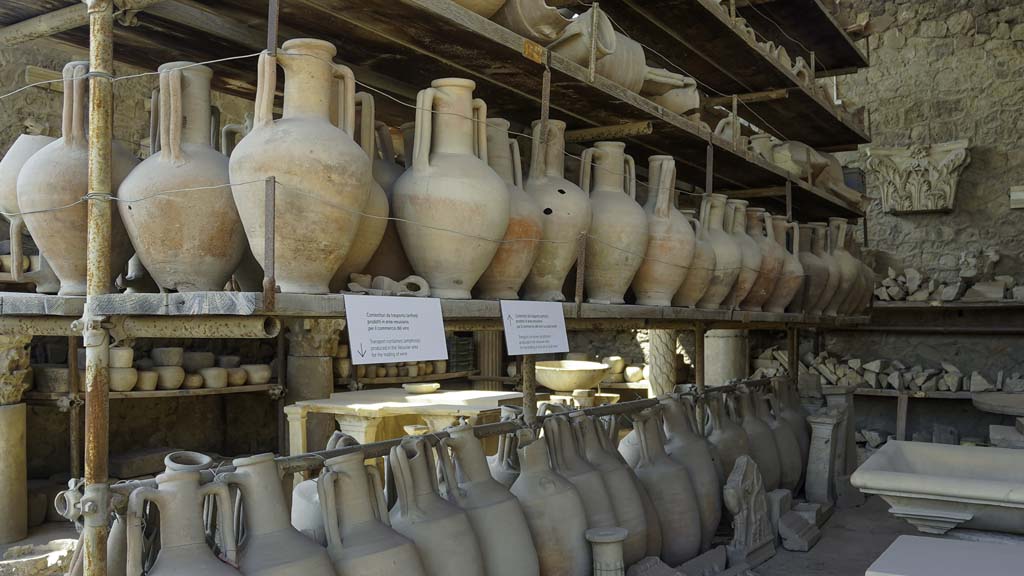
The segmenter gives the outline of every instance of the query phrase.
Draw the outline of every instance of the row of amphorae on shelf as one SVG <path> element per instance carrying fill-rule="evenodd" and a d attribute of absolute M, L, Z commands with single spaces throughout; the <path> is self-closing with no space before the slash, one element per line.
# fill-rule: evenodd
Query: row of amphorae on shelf
<path fill-rule="evenodd" d="M 529 176 L 524 183 L 517 141 L 510 138 L 508 121 L 488 118 L 486 103 L 473 97 L 474 81 L 442 78 L 418 94 L 413 137 L 404 169 L 395 162 L 389 131 L 375 129 L 373 98 L 357 91 L 352 70 L 333 63 L 336 47 L 322 40 L 298 39 L 288 41 L 276 55 L 260 55 L 254 123 L 228 157 L 211 145 L 210 68 L 178 61 L 161 66 L 159 100 L 154 102 L 154 153 L 140 164 L 118 142 L 113 145 L 112 178 L 118 201 L 111 236 L 111 269 L 118 275 L 134 251 L 160 288 L 179 291 L 222 290 L 233 275 L 245 290 L 259 290 L 264 253 L 266 178 L 275 177 L 275 276 L 282 292 L 321 293 L 343 289 L 356 271 L 399 279 L 414 272 L 428 280 L 433 297 L 460 298 L 563 300 L 563 285 L 577 259 L 579 238 L 586 233 L 585 290 L 590 303 L 621 303 L 631 286 L 639 304 L 739 308 L 750 310 L 852 313 L 867 305 L 871 291 L 870 272 L 847 250 L 846 220 L 799 226 L 721 195 L 706 196 L 699 219 L 675 208 L 675 161 L 669 156 L 651 156 L 647 207 L 636 203 L 636 169 L 622 142 L 599 142 L 583 154 L 580 186 L 564 179 L 564 123 L 550 120 L 547 133 L 535 122 Z M 60 281 L 60 294 L 76 295 L 85 293 L 87 218 L 83 197 L 87 194 L 86 63 L 74 62 L 65 66 L 63 137 L 21 136 L 0 163 L 0 209 L 22 214 L 11 218 L 13 262 L 20 262 L 22 230 L 25 226 Z M 278 63 L 285 69 L 283 117 L 273 119 Z"/>
<path fill-rule="evenodd" d="M 807 461 L 810 432 L 792 387 L 776 381 L 774 394 L 745 389 L 707 395 L 708 414 L 696 411 L 690 398 L 676 394 L 635 415 L 634 429 L 619 444 L 615 417 L 597 418 L 553 406 L 541 429 L 524 428 L 500 438 L 497 454 L 487 457 L 471 426 L 456 427 L 435 447 L 423 436 L 410 436 L 391 449 L 388 461 L 396 490 L 386 498 L 377 466 L 367 466 L 362 450 L 327 460 L 319 477 L 296 484 L 290 511 L 273 454 L 235 459 L 234 470 L 210 475 L 211 458 L 195 453 L 172 453 L 154 487 L 128 484 L 113 488 L 115 514 L 108 546 L 108 573 L 138 575 L 144 566 L 150 576 L 241 574 L 267 576 L 316 575 L 369 576 L 583 576 L 591 574 L 591 550 L 584 533 L 589 529 L 620 527 L 627 532 L 621 546 L 625 565 L 653 556 L 674 567 L 709 549 L 723 515 L 723 488 L 736 460 L 749 455 L 763 473 L 765 489 L 798 490 Z M 336 433 L 328 449 L 354 445 L 352 439 Z M 707 437 L 701 431 L 705 416 L 711 417 Z"/>

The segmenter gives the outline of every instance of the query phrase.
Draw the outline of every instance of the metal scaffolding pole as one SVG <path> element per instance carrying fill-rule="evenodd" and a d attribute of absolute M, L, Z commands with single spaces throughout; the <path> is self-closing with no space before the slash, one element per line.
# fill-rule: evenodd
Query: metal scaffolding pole
<path fill-rule="evenodd" d="M 106 543 L 109 531 L 108 440 L 109 411 L 108 368 L 109 334 L 102 324 L 102 318 L 94 313 L 94 297 L 106 293 L 110 286 L 110 235 L 112 215 L 111 148 L 112 136 L 113 20 L 113 0 L 87 0 L 90 40 L 90 75 L 88 199 L 87 297 L 83 316 L 79 324 L 86 349 L 85 432 L 85 493 L 82 503 L 84 526 L 82 541 L 85 576 L 106 576 Z"/>

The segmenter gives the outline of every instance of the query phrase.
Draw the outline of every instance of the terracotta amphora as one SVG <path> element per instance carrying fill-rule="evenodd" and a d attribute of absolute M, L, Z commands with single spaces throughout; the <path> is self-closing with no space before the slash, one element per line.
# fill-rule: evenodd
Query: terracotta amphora
<path fill-rule="evenodd" d="M 612 498 L 611 502 L 618 522 L 618 526 L 627 530 L 627 536 L 623 543 L 623 554 L 627 564 L 633 564 L 645 557 L 647 545 L 647 523 L 642 499 L 637 486 L 638 482 L 632 471 L 618 454 L 607 451 L 596 428 L 597 424 L 592 417 L 580 414 L 572 416 L 572 422 L 577 442 L 587 462 L 599 471 Z"/>
<path fill-rule="evenodd" d="M 847 221 L 846 232 L 844 242 L 844 248 L 851 258 L 856 270 L 854 286 L 838 309 L 839 314 L 849 315 L 855 313 L 859 307 L 860 302 L 863 300 L 863 292 L 866 290 L 871 290 L 866 283 L 866 278 L 863 272 L 863 265 L 859 257 L 859 249 L 853 236 L 854 222 Z"/>
<path fill-rule="evenodd" d="M 778 414 L 778 405 L 771 394 L 763 395 L 756 391 L 752 391 L 752 397 L 758 417 L 770 427 L 776 446 L 779 460 L 780 480 L 779 487 L 795 493 L 799 486 L 803 471 L 803 462 L 799 442 L 790 427 Z"/>
<path fill-rule="evenodd" d="M 644 208 L 648 219 L 648 241 L 645 259 L 637 272 L 632 285 L 638 305 L 671 306 L 674 297 L 685 279 L 694 257 L 696 238 L 692 227 L 685 215 L 676 210 L 675 193 L 676 167 L 674 158 L 670 156 L 650 156 L 649 161 L 649 194 Z"/>
<path fill-rule="evenodd" d="M 847 221 L 843 218 L 834 217 L 829 219 L 829 233 L 831 256 L 835 261 L 839 271 L 840 280 L 835 294 L 825 309 L 825 315 L 830 316 L 837 316 L 847 297 L 851 291 L 855 289 L 856 281 L 860 274 L 860 267 L 856 260 L 846 249 Z"/>
<path fill-rule="evenodd" d="M 318 574 L 331 574 L 332 566 L 326 550 L 293 528 L 289 521 L 289 511 L 282 485 L 280 473 L 272 453 L 232 460 L 236 471 L 216 475 L 217 481 L 238 489 L 241 506 L 242 526 L 235 526 L 236 533 L 244 532 L 244 539 L 238 553 L 239 570 L 248 576 L 288 576 L 301 573 Z"/>
<path fill-rule="evenodd" d="M 106 547 L 107 553 L 106 565 L 107 569 L 107 576 L 126 576 L 127 572 L 127 512 L 128 496 L 116 493 L 111 493 L 111 508 L 114 519 L 111 525 Z"/>
<path fill-rule="evenodd" d="M 747 235 L 753 239 L 758 246 L 761 256 L 760 272 L 755 283 L 745 299 L 740 304 L 740 309 L 750 311 L 761 311 L 773 292 L 780 279 L 782 269 L 787 255 L 784 249 L 776 240 L 771 214 L 760 208 L 746 208 Z"/>
<path fill-rule="evenodd" d="M 740 246 L 736 239 L 724 229 L 727 197 L 720 194 L 712 194 L 703 199 L 700 220 L 703 226 L 705 239 L 713 248 L 715 255 L 715 270 L 710 284 L 696 305 L 699 309 L 718 309 L 730 294 L 739 277 L 742 263 L 742 254 Z"/>
<path fill-rule="evenodd" d="M 788 383 L 787 379 L 782 378 L 773 381 L 773 398 L 772 410 L 776 417 L 787 424 L 797 441 L 801 456 L 801 476 L 803 475 L 808 463 L 810 440 L 810 429 L 804 414 L 800 412 L 801 407 L 794 407 L 791 396 L 794 386 Z"/>
<path fill-rule="evenodd" d="M 438 493 L 438 478 L 431 448 L 424 437 L 405 437 L 400 445 L 392 448 L 389 461 L 393 472 L 398 493 L 397 503 L 390 511 L 391 524 L 394 530 L 414 542 L 428 576 L 449 576 L 453 574 L 472 576 L 483 576 L 487 573 L 477 536 L 465 511 L 440 497 Z"/>
<path fill-rule="evenodd" d="M 388 220 L 383 237 L 376 251 L 363 271 L 370 276 L 384 276 L 395 280 L 405 278 L 413 274 L 413 270 L 405 254 L 397 229 L 397 222 Z M 390 204 L 393 196 L 394 184 L 406 169 L 398 164 L 390 129 L 383 122 L 377 122 L 377 157 L 373 164 L 373 175 L 376 182 L 384 189 Z M 414 134 L 414 123 L 410 123 L 413 128 L 409 133 Z"/>
<path fill-rule="evenodd" d="M 275 206 L 275 277 L 282 293 L 328 293 L 330 281 L 349 252 L 362 218 L 361 213 L 370 197 L 372 176 L 369 157 L 354 140 L 355 120 L 355 79 L 350 69 L 332 62 L 337 50 L 331 43 L 313 39 L 294 39 L 286 42 L 274 57 L 266 52 L 259 57 L 257 97 L 253 129 L 235 146 L 230 159 L 232 191 L 253 255 L 264 267 L 265 179 L 274 175 L 277 183 Z M 330 122 L 332 86 L 339 80 L 343 81 L 342 130 Z M 284 107 L 282 119 L 273 120 L 273 109 L 277 80 L 277 63 L 285 69 Z"/>
<path fill-rule="evenodd" d="M 838 263 L 828 248 L 828 229 L 825 223 L 811 223 L 814 233 L 812 248 L 813 253 L 824 263 L 828 271 L 827 283 L 818 296 L 810 311 L 813 314 L 822 315 L 840 288 L 841 278 L 841 271 Z M 808 292 L 809 297 L 813 296 L 813 292 Z"/>
<path fill-rule="evenodd" d="M 672 566 L 677 566 L 696 556 L 700 552 L 702 541 L 702 530 L 700 512 L 695 492 L 686 468 L 669 458 L 664 449 L 661 428 L 660 409 L 656 407 L 644 410 L 634 420 L 641 446 L 641 457 L 634 470 L 650 497 L 658 513 L 662 537 L 661 560 Z"/>
<path fill-rule="evenodd" d="M 524 298 L 528 300 L 549 301 L 565 301 L 562 287 L 577 258 L 580 236 L 588 232 L 591 222 L 591 203 L 587 193 L 564 177 L 565 159 L 565 122 L 549 120 L 546 135 L 540 121 L 533 122 L 530 171 L 524 188 L 539 204 L 542 212 L 543 236 L 532 268 L 523 286 Z"/>
<path fill-rule="evenodd" d="M 492 20 L 524 37 L 545 46 L 555 41 L 565 28 L 572 23 L 573 19 L 563 16 L 559 8 L 548 5 L 547 0 L 507 0 L 494 16 Z"/>
<path fill-rule="evenodd" d="M 509 487 L 513 484 L 520 472 L 518 457 L 517 433 L 513 432 L 498 435 L 496 454 L 487 456 L 488 465 L 491 476 L 504 486 Z M 521 411 L 520 407 L 506 406 L 501 406 L 501 422 L 512 422 L 520 419 Z"/>
<path fill-rule="evenodd" d="M 231 193 L 228 158 L 211 145 L 210 85 L 213 74 L 210 68 L 189 62 L 172 62 L 160 66 L 159 102 L 153 101 L 154 112 L 159 118 L 160 149 L 136 167 L 120 185 L 118 209 L 138 258 L 157 284 L 164 289 L 182 292 L 222 290 L 241 261 L 246 245 L 245 233 Z M 169 191 L 195 188 L 185 192 Z"/>
<path fill-rule="evenodd" d="M 390 526 L 378 468 L 364 464 L 364 452 L 358 451 L 327 460 L 324 471 L 316 481 L 326 531 L 327 551 L 338 576 L 369 574 L 381 576 L 424 576 L 426 572 L 413 542 L 395 531 Z"/>
<path fill-rule="evenodd" d="M 232 517 L 233 507 L 228 484 L 216 481 L 200 485 L 201 469 L 204 465 L 190 465 L 186 462 L 210 462 L 203 454 L 187 453 L 175 453 L 166 457 L 167 469 L 156 478 L 157 488 L 141 487 L 134 490 L 129 497 L 127 535 L 127 575 L 138 575 L 142 573 L 143 534 L 142 521 L 147 503 L 155 505 L 159 512 L 160 550 L 152 567 L 146 574 L 157 576 L 194 576 L 198 574 L 217 576 L 238 576 L 235 529 Z M 218 530 L 223 560 L 214 554 L 207 542 L 207 532 L 204 520 L 204 502 L 211 496 L 216 505 Z"/>
<path fill-rule="evenodd" d="M 863 313 L 870 305 L 873 296 L 873 292 L 875 285 L 875 272 L 864 262 L 858 246 L 858 258 L 860 262 L 861 272 L 863 276 L 866 288 L 862 294 L 860 300 L 852 313 Z"/>
<path fill-rule="evenodd" d="M 694 254 L 683 282 L 672 300 L 672 306 L 695 307 L 710 286 L 715 274 L 716 256 L 714 248 L 707 238 L 706 233 L 701 224 L 694 216 L 694 210 L 680 210 L 695 229 L 695 241 Z"/>
<path fill-rule="evenodd" d="M 448 498 L 465 511 L 476 534 L 484 560 L 486 575 L 491 576 L 537 576 L 540 570 L 535 549 L 527 522 L 519 503 L 507 488 L 491 477 L 483 447 L 470 425 L 448 428 L 449 438 L 442 439 L 439 450 L 442 470 L 448 490 Z M 456 462 L 461 473 L 458 479 L 456 473 Z"/>
<path fill-rule="evenodd" d="M 518 142 L 510 138 L 508 132 L 510 125 L 506 119 L 492 118 L 487 120 L 488 163 L 505 182 L 510 200 L 510 212 L 509 223 L 502 243 L 486 271 L 477 283 L 480 298 L 489 299 L 515 300 L 519 298 L 518 292 L 533 266 L 543 234 L 543 223 L 541 209 L 537 200 L 523 189 L 521 160 Z"/>
<path fill-rule="evenodd" d="M 673 396 L 661 400 L 664 428 L 666 434 L 665 451 L 672 460 L 686 468 L 699 508 L 702 529 L 701 551 L 708 550 L 720 523 L 722 506 L 719 473 L 720 465 L 706 438 L 696 432 L 695 408 L 691 399 L 685 397 Z"/>
<path fill-rule="evenodd" d="M 317 479 L 308 479 L 297 483 L 292 490 L 291 503 L 291 524 L 305 536 L 324 546 L 328 545 L 325 531 L 318 484 Z M 326 445 L 327 451 L 350 446 L 355 446 L 359 444 L 354 438 L 339 431 L 335 431 L 331 436 Z M 387 518 L 381 521 L 387 522 Z"/>
<path fill-rule="evenodd" d="M 89 192 L 88 179 L 89 165 L 87 135 L 88 93 L 88 62 L 71 62 L 63 68 L 64 96 L 62 136 L 36 152 L 24 163 L 17 177 L 18 208 L 23 214 L 24 223 L 40 251 L 60 281 L 59 295 L 86 295 L 87 203 L 80 200 Z M 132 254 L 131 244 L 117 210 L 112 211 L 110 237 L 110 262 L 111 282 L 121 273 Z M 116 191 L 137 162 L 130 151 L 116 140 L 112 145 L 111 168 L 111 190 Z"/>
<path fill-rule="evenodd" d="M 803 285 L 805 280 L 804 269 L 797 254 L 799 249 L 800 239 L 800 232 L 797 224 L 788 222 L 785 216 L 772 216 L 772 223 L 774 238 L 783 251 L 784 260 L 779 279 L 769 298 L 762 307 L 766 312 L 783 313 L 794 299 L 796 295 Z M 792 230 L 792 250 L 787 249 L 787 234 L 788 230 Z"/>
<path fill-rule="evenodd" d="M 389 221 L 390 208 L 388 195 L 375 176 L 371 182 L 370 195 L 362 210 L 362 216 L 355 236 L 342 264 L 335 273 L 329 285 L 332 292 L 346 290 L 352 273 L 363 273 L 382 241 Z M 355 95 L 358 110 L 360 115 L 358 143 L 361 145 L 371 164 L 371 173 L 373 173 L 372 167 L 379 163 L 376 150 L 375 102 L 372 96 L 364 91 Z M 343 86 L 338 86 L 336 90 L 341 90 Z"/>
<path fill-rule="evenodd" d="M 548 441 L 552 469 L 575 486 L 583 502 L 589 528 L 605 528 L 619 525 L 609 493 L 600 472 L 584 459 L 576 442 L 567 415 L 558 415 L 546 418 L 543 424 L 544 434 Z"/>
<path fill-rule="evenodd" d="M 506 183 L 487 165 L 488 151 L 486 133 L 487 107 L 483 100 L 473 98 L 475 81 L 457 78 L 434 80 L 431 87 L 419 93 L 412 167 L 396 181 L 393 197 L 393 214 L 400 219 L 397 226 L 406 254 L 416 273 L 428 280 L 432 296 L 440 298 L 470 299 L 472 289 L 491 262 L 509 225 L 510 201 Z"/>
<path fill-rule="evenodd" d="M 809 224 L 799 224 L 799 249 L 797 254 L 804 271 L 805 277 L 804 281 L 787 310 L 788 312 L 810 314 L 820 314 L 820 309 L 815 306 L 822 291 L 827 289 L 829 278 L 829 272 L 827 264 L 813 251 L 816 227 Z"/>
<path fill-rule="evenodd" d="M 708 436 L 708 440 L 719 463 L 718 471 L 720 484 L 723 485 L 734 467 L 736 461 L 741 455 L 751 455 L 751 448 L 746 432 L 728 415 L 728 408 L 721 394 L 709 394 L 706 399 L 710 421 L 710 432 Z"/>
<path fill-rule="evenodd" d="M 766 491 L 771 491 L 780 487 L 781 479 L 781 468 L 779 451 L 771 429 L 765 421 L 759 418 L 752 391 L 741 389 L 731 398 L 734 402 L 734 406 L 741 425 L 749 438 L 750 454 L 762 472 Z"/>
<path fill-rule="evenodd" d="M 746 209 L 749 203 L 745 200 L 729 199 L 726 204 L 725 230 L 731 234 L 740 248 L 741 258 L 739 275 L 730 293 L 723 302 L 730 307 L 737 307 L 747 296 L 751 292 L 761 275 L 762 256 L 759 244 L 747 233 L 747 216 Z"/>
<path fill-rule="evenodd" d="M 648 225 L 646 213 L 635 200 L 636 194 L 635 164 L 633 158 L 625 153 L 625 144 L 621 142 L 599 142 L 584 152 L 581 163 L 581 188 L 590 193 L 592 212 L 591 224 L 587 242 L 587 258 L 583 283 L 590 303 L 619 304 L 624 303 L 624 296 L 639 268 L 643 264 L 648 241 Z"/>
<path fill-rule="evenodd" d="M 597 63 L 614 53 L 618 48 L 618 41 L 620 37 L 616 32 L 612 22 L 606 13 L 598 9 L 592 9 L 580 14 L 575 18 L 562 31 L 558 38 L 547 47 L 549 49 L 584 67 L 589 67 L 592 52 Z"/>
<path fill-rule="evenodd" d="M 591 551 L 584 535 L 588 525 L 584 505 L 574 485 L 552 470 L 549 463 L 548 438 L 537 438 L 532 429 L 522 429 L 517 432 L 518 456 L 522 471 L 509 490 L 519 501 L 528 523 L 538 557 L 541 574 L 545 576 L 587 576 L 591 574 Z"/>
<path fill-rule="evenodd" d="M 25 227 L 23 217 L 19 215 L 17 188 L 18 177 L 23 167 L 31 156 L 55 140 L 50 136 L 23 134 L 18 137 L 0 160 L 0 211 L 13 215 L 6 217 L 10 224 L 9 232 L 11 261 L 17 263 L 24 261 L 24 242 Z M 41 258 L 42 267 L 37 271 L 26 271 L 20 266 L 14 266 L 11 272 L 15 282 L 37 282 L 41 284 L 47 283 L 44 277 L 44 267 L 48 277 L 53 275 L 45 258 Z"/>

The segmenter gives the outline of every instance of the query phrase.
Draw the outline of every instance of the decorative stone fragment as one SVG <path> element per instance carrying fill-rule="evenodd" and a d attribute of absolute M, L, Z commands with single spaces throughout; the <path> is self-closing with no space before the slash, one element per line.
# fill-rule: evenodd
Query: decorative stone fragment
<path fill-rule="evenodd" d="M 836 472 L 835 467 L 837 428 L 844 419 L 843 414 L 834 410 L 824 410 L 807 418 L 812 430 L 805 484 L 806 497 L 811 502 L 830 506 L 835 500 L 835 494 L 834 485 Z"/>
<path fill-rule="evenodd" d="M 778 536 L 779 534 L 779 524 L 780 518 L 791 510 L 792 506 L 792 492 L 785 489 L 777 489 L 767 493 L 766 498 L 769 512 L 769 516 L 773 531 Z M 777 545 L 779 540 L 776 540 Z"/>
<path fill-rule="evenodd" d="M 31 386 L 31 371 L 28 346 L 31 342 L 31 336 L 23 335 L 16 336 L 2 335 L 0 339 L 0 406 L 21 403 L 23 392 Z"/>
<path fill-rule="evenodd" d="M 789 512 L 780 519 L 779 526 L 779 533 L 782 540 L 782 545 L 786 550 L 802 552 L 807 552 L 817 543 L 821 536 L 817 526 L 807 521 L 801 514 L 794 512 Z"/>
<path fill-rule="evenodd" d="M 748 564 L 752 569 L 775 555 L 775 538 L 769 520 L 763 480 L 756 464 L 749 456 L 743 455 L 738 458 L 723 490 L 723 497 L 726 507 L 732 515 L 733 539 L 727 547 L 727 553 L 730 565 Z"/>
<path fill-rule="evenodd" d="M 900 214 L 926 212 L 948 212 L 953 210 L 959 176 L 970 160 L 968 139 L 927 146 L 917 145 L 908 148 L 891 148 L 869 147 L 867 167 L 879 175 L 883 210 L 888 213 Z"/>

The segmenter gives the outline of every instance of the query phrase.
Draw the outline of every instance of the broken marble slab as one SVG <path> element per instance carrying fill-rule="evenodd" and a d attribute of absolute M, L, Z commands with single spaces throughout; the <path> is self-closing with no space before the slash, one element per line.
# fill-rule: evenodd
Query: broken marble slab
<path fill-rule="evenodd" d="M 807 552 L 820 540 L 821 533 L 816 525 L 809 522 L 801 514 L 794 512 L 788 512 L 779 520 L 779 531 L 783 548 L 790 551 Z"/>
<path fill-rule="evenodd" d="M 989 441 L 992 446 L 1003 448 L 1020 449 L 1024 449 L 1024 434 L 1016 428 L 1011 426 L 997 425 L 989 425 Z"/>
<path fill-rule="evenodd" d="M 727 551 L 725 546 L 718 546 L 677 567 L 676 571 L 686 576 L 717 576 L 726 569 L 728 561 Z"/>

